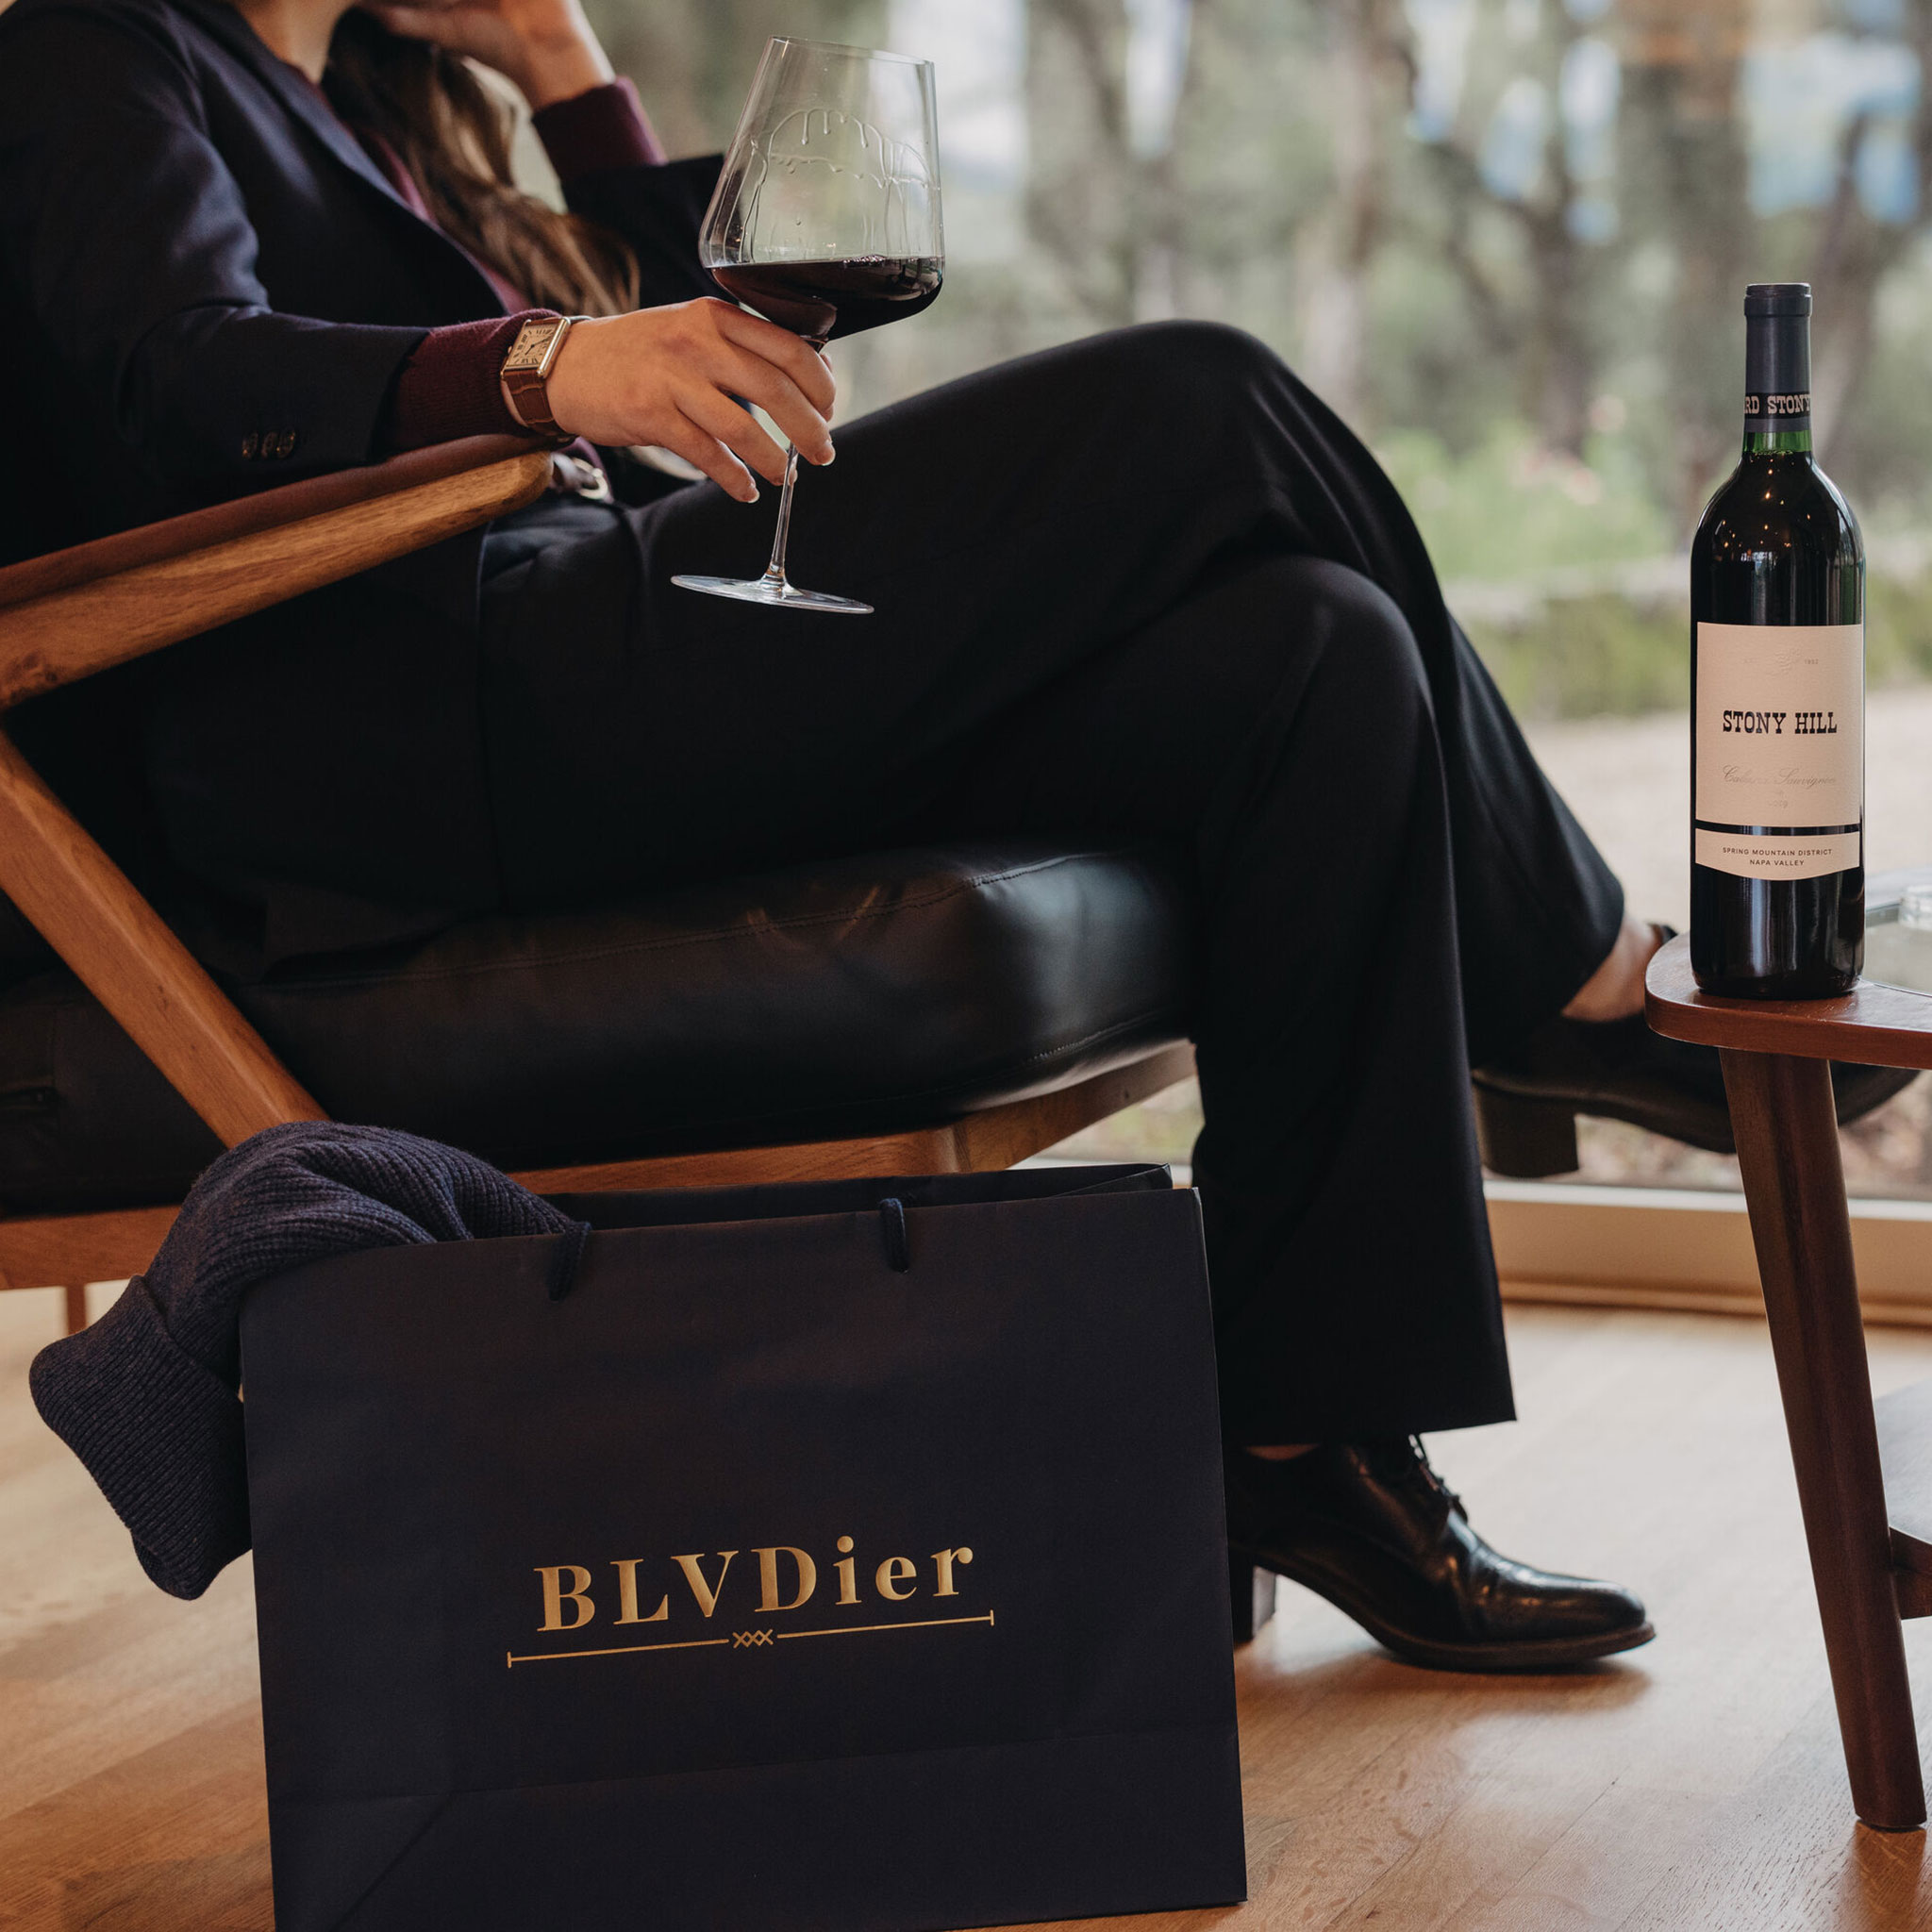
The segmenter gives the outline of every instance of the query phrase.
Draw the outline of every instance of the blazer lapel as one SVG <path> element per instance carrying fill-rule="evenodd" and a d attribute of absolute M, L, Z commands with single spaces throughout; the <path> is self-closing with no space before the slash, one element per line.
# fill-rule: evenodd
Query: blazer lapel
<path fill-rule="evenodd" d="M 414 218 L 420 220 L 348 127 L 343 125 L 315 85 L 262 49 L 264 76 L 285 106 L 327 147 L 339 160 Z M 217 7 L 225 0 L 213 0 Z"/>
<path fill-rule="evenodd" d="M 168 0 L 248 66 L 294 119 L 308 130 L 341 164 L 383 196 L 430 242 L 455 258 L 478 286 L 491 309 L 498 313 L 508 312 L 496 289 L 463 249 L 410 207 L 311 82 L 271 53 L 243 17 L 227 0 Z"/>
<path fill-rule="evenodd" d="M 291 114 L 320 141 L 341 163 L 408 213 L 408 206 L 354 136 L 335 115 L 316 88 L 305 77 L 277 58 L 263 43 L 241 13 L 225 0 L 169 0 L 175 8 L 190 17 L 248 66 Z"/>

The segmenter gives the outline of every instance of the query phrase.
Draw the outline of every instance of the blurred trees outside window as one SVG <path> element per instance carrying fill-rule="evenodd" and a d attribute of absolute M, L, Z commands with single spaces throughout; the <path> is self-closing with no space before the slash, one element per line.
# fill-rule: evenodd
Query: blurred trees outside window
<path fill-rule="evenodd" d="M 1285 355 L 1368 439 L 1453 480 L 1501 450 L 1544 468 L 1584 517 L 1534 517 L 1526 544 L 1499 510 L 1491 535 L 1449 527 L 1445 576 L 1607 562 L 1672 550 L 1735 453 L 1745 280 L 1803 277 L 1817 285 L 1818 405 L 1822 458 L 1868 509 L 1917 510 L 1932 428 L 1925 242 L 1932 124 L 1920 75 L 1932 35 L 1927 0 L 592 0 L 600 27 L 676 153 L 723 144 L 767 35 L 776 31 L 917 50 L 938 63 L 953 258 L 945 300 L 916 331 L 893 331 L 846 351 L 875 402 L 1003 356 L 1088 331 L 1178 313 L 1248 327 Z"/>
<path fill-rule="evenodd" d="M 1870 544 L 1870 862 L 1877 868 L 1932 859 L 1932 765 L 1913 748 L 1932 721 L 1932 0 L 587 0 L 619 66 L 632 75 L 674 154 L 723 145 L 768 35 L 786 33 L 924 54 L 938 66 L 949 259 L 945 293 L 925 317 L 836 347 L 842 417 L 1033 348 L 1134 322 L 1185 314 L 1239 325 L 1276 348 L 1371 443 L 1409 498 L 1456 608 L 1556 776 L 1646 913 L 1681 923 L 1686 900 L 1688 614 L 1683 551 L 1706 496 L 1737 459 L 1746 281 L 1798 278 L 1814 284 L 1816 419 L 1821 458 L 1858 508 Z M 1932 1193 L 1932 1150 L 1914 1090 L 1877 1119 L 1864 1191 Z M 1726 1165 L 1613 1134 L 1592 1141 L 1602 1177 L 1727 1184 Z"/>

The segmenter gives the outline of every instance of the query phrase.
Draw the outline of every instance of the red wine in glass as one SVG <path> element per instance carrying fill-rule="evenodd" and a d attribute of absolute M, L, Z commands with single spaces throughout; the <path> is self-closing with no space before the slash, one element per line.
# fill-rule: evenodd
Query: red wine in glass
<path fill-rule="evenodd" d="M 931 257 L 896 258 L 872 257 L 842 260 L 733 264 L 713 269 L 713 277 L 733 299 L 818 345 L 918 314 L 937 298 L 942 282 L 942 261 Z"/>

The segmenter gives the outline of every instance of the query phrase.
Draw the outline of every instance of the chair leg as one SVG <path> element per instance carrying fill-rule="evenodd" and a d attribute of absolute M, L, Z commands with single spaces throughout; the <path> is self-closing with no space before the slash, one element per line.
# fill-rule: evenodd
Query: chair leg
<path fill-rule="evenodd" d="M 1828 1062 L 1725 1049 L 1722 1056 L 1850 1782 L 1857 1813 L 1869 1826 L 1907 1831 L 1924 1823 L 1926 1808 L 1900 1619 Z"/>
<path fill-rule="evenodd" d="M 79 1332 L 89 1324 L 86 1285 L 67 1285 L 64 1289 L 66 1334 L 72 1335 Z"/>

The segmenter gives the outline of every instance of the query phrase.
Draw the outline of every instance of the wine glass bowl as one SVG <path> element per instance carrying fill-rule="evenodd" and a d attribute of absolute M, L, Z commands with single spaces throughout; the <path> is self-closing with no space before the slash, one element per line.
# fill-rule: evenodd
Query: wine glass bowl
<path fill-rule="evenodd" d="M 725 293 L 821 348 L 826 341 L 909 317 L 929 306 L 941 291 L 944 258 L 932 68 L 929 62 L 879 51 L 776 38 L 766 47 L 703 225 L 700 259 Z M 866 614 L 871 606 L 791 586 L 784 569 L 798 457 L 791 451 L 771 563 L 760 578 L 677 575 L 680 587 L 742 600 L 844 614 Z"/>

